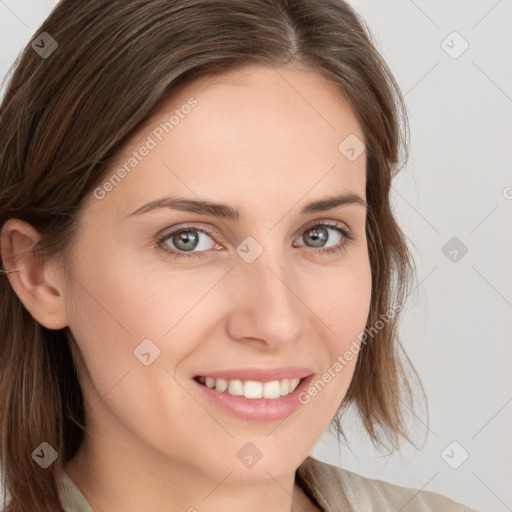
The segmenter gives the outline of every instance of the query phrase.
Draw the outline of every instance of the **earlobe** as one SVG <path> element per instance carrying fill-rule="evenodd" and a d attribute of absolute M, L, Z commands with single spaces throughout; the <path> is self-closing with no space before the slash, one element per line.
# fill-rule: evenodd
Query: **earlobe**
<path fill-rule="evenodd" d="M 35 320 L 46 328 L 53 329 L 61 329 L 68 325 L 64 301 L 61 288 L 51 263 L 43 261 L 32 249 L 42 236 L 28 223 L 18 219 L 10 219 L 3 225 L 0 236 L 1 258 L 10 283 L 14 291 Z"/>

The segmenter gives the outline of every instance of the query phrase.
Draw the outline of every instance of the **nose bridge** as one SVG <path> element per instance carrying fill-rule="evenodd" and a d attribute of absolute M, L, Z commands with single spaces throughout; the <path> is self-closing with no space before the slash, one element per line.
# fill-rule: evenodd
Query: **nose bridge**
<path fill-rule="evenodd" d="M 286 261 L 285 256 L 279 248 L 266 249 L 253 261 L 249 263 L 242 259 L 237 263 L 235 271 L 238 290 L 235 294 L 236 298 L 232 312 L 231 324 L 239 327 L 235 337 L 246 337 L 259 338 L 267 341 L 275 339 L 286 340 L 295 340 L 301 328 L 300 324 L 304 316 L 303 305 L 294 292 L 292 269 Z M 234 332 L 230 333 L 235 336 Z"/>

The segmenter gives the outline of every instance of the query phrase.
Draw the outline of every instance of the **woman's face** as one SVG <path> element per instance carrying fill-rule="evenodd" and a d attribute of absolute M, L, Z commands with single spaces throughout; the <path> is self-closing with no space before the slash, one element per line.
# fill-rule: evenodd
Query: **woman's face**
<path fill-rule="evenodd" d="M 138 130 L 86 202 L 71 256 L 65 296 L 67 319 L 79 348 L 79 370 L 85 396 L 88 427 L 92 442 L 143 461 L 171 461 L 196 472 L 235 482 L 256 482 L 294 472 L 322 435 L 346 393 L 353 374 L 356 358 L 337 364 L 365 326 L 370 306 L 371 278 L 365 230 L 366 207 L 354 201 L 335 206 L 320 202 L 347 194 L 366 199 L 365 153 L 360 154 L 364 135 L 345 97 L 319 74 L 292 69 L 249 66 L 215 78 L 207 77 L 178 89 Z M 287 393 L 283 378 L 309 378 L 287 397 L 253 399 L 233 394 Z M 194 206 L 193 202 L 216 203 L 226 207 Z M 202 384 L 196 380 L 199 376 L 211 377 Z M 233 381 L 246 381 L 256 381 L 245 386 Z M 317 382 L 317 392 L 307 393 Z"/>

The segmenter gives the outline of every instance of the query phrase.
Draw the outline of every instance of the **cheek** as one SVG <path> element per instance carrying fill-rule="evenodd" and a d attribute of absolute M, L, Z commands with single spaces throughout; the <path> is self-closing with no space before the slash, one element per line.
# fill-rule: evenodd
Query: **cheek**
<path fill-rule="evenodd" d="M 361 257 L 358 261 L 345 267 L 336 273 L 331 273 L 329 277 L 318 281 L 319 284 L 324 282 L 323 293 L 316 293 L 316 310 L 327 328 L 323 330 L 324 349 L 328 352 L 328 359 L 324 365 L 317 381 L 313 383 L 314 390 L 310 386 L 311 398 L 325 393 L 325 406 L 329 407 L 329 414 L 334 414 L 345 395 L 351 382 L 359 354 L 360 338 L 366 327 L 371 303 L 371 293 L 372 281 L 370 264 L 367 258 Z"/>
<path fill-rule="evenodd" d="M 162 260 L 155 258 L 151 261 L 141 261 L 134 252 L 108 242 L 108 237 L 97 236 L 96 240 L 83 241 L 74 266 L 67 304 L 70 328 L 77 342 L 84 364 L 82 369 L 84 390 L 94 404 L 103 396 L 111 409 L 117 409 L 115 399 L 121 391 L 120 403 L 131 403 L 117 415 L 138 415 L 136 411 L 161 409 L 162 398 L 149 390 L 165 389 L 168 394 L 172 378 L 165 370 L 173 372 L 180 362 L 195 350 L 204 338 L 202 332 L 206 318 L 214 320 L 218 313 L 216 295 L 207 293 L 226 272 L 226 268 L 217 267 L 210 270 L 181 270 Z"/>
<path fill-rule="evenodd" d="M 186 341 L 196 338 L 195 333 L 172 332 L 167 336 L 163 336 L 176 322 L 172 313 L 174 304 L 167 299 L 151 293 L 152 283 L 137 276 L 127 280 L 131 283 L 126 285 L 126 275 L 120 268 L 108 273 L 108 286 L 100 286 L 103 271 L 101 262 L 87 273 L 82 273 L 83 282 L 88 284 L 87 292 L 82 285 L 75 288 L 73 301 L 76 305 L 70 309 L 70 327 L 79 347 L 80 376 L 90 421 L 111 421 L 114 417 L 117 425 L 122 425 L 139 437 L 145 437 L 150 444 L 168 445 L 167 450 L 175 449 L 169 439 L 169 431 L 180 431 L 182 420 L 188 413 L 186 406 L 190 401 L 186 391 L 173 379 L 174 368 L 195 348 Z M 175 309 L 182 310 L 183 304 L 178 302 Z M 194 431 L 194 435 L 198 437 L 202 434 Z"/>
<path fill-rule="evenodd" d="M 322 271 L 317 280 L 316 285 L 317 290 L 314 294 L 316 309 L 323 322 L 330 327 L 327 331 L 329 343 L 331 350 L 344 351 L 347 344 L 351 342 L 352 338 L 364 330 L 367 321 L 371 303 L 371 291 L 372 285 L 371 268 L 367 254 L 361 251 L 354 255 L 335 270 L 331 269 Z"/>

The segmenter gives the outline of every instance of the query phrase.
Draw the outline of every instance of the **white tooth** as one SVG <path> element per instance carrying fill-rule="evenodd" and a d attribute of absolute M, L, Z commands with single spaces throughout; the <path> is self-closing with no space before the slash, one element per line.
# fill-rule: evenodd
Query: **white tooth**
<path fill-rule="evenodd" d="M 228 381 L 223 379 L 216 379 L 215 383 L 215 387 L 216 391 L 223 392 L 224 392 L 227 390 L 228 386 Z"/>
<path fill-rule="evenodd" d="M 205 377 L 201 376 L 200 376 L 198 380 L 200 380 L 198 381 L 204 384 L 205 382 Z"/>
<path fill-rule="evenodd" d="M 230 380 L 228 384 L 228 392 L 233 395 L 242 396 L 244 395 L 244 389 L 242 381 L 238 380 Z"/>
<path fill-rule="evenodd" d="M 290 384 L 289 391 L 290 393 L 293 392 L 298 385 L 300 381 L 301 380 L 297 378 L 294 378 L 290 379 Z"/>
<path fill-rule="evenodd" d="M 230 394 L 237 396 L 244 396 L 249 399 L 274 399 L 288 394 L 294 391 L 300 382 L 299 378 L 288 379 L 284 379 L 280 381 L 272 381 L 263 383 L 255 381 L 246 381 L 245 383 L 240 380 L 231 380 L 217 379 L 210 377 L 199 377 L 200 381 L 210 388 L 214 388 L 216 391 L 223 392 L 227 391 Z"/>
<path fill-rule="evenodd" d="M 288 394 L 290 390 L 289 391 L 289 386 L 290 382 L 289 379 L 283 379 L 280 383 L 280 395 L 284 396 Z"/>
<path fill-rule="evenodd" d="M 272 382 L 267 382 L 263 384 L 263 398 L 269 399 L 278 398 L 279 398 L 281 394 L 280 391 L 280 382 L 278 381 L 270 381 Z"/>
<path fill-rule="evenodd" d="M 247 398 L 251 399 L 258 398 L 262 398 L 262 387 L 263 389 L 262 383 L 254 381 L 246 381 L 243 386 L 243 395 Z"/>

